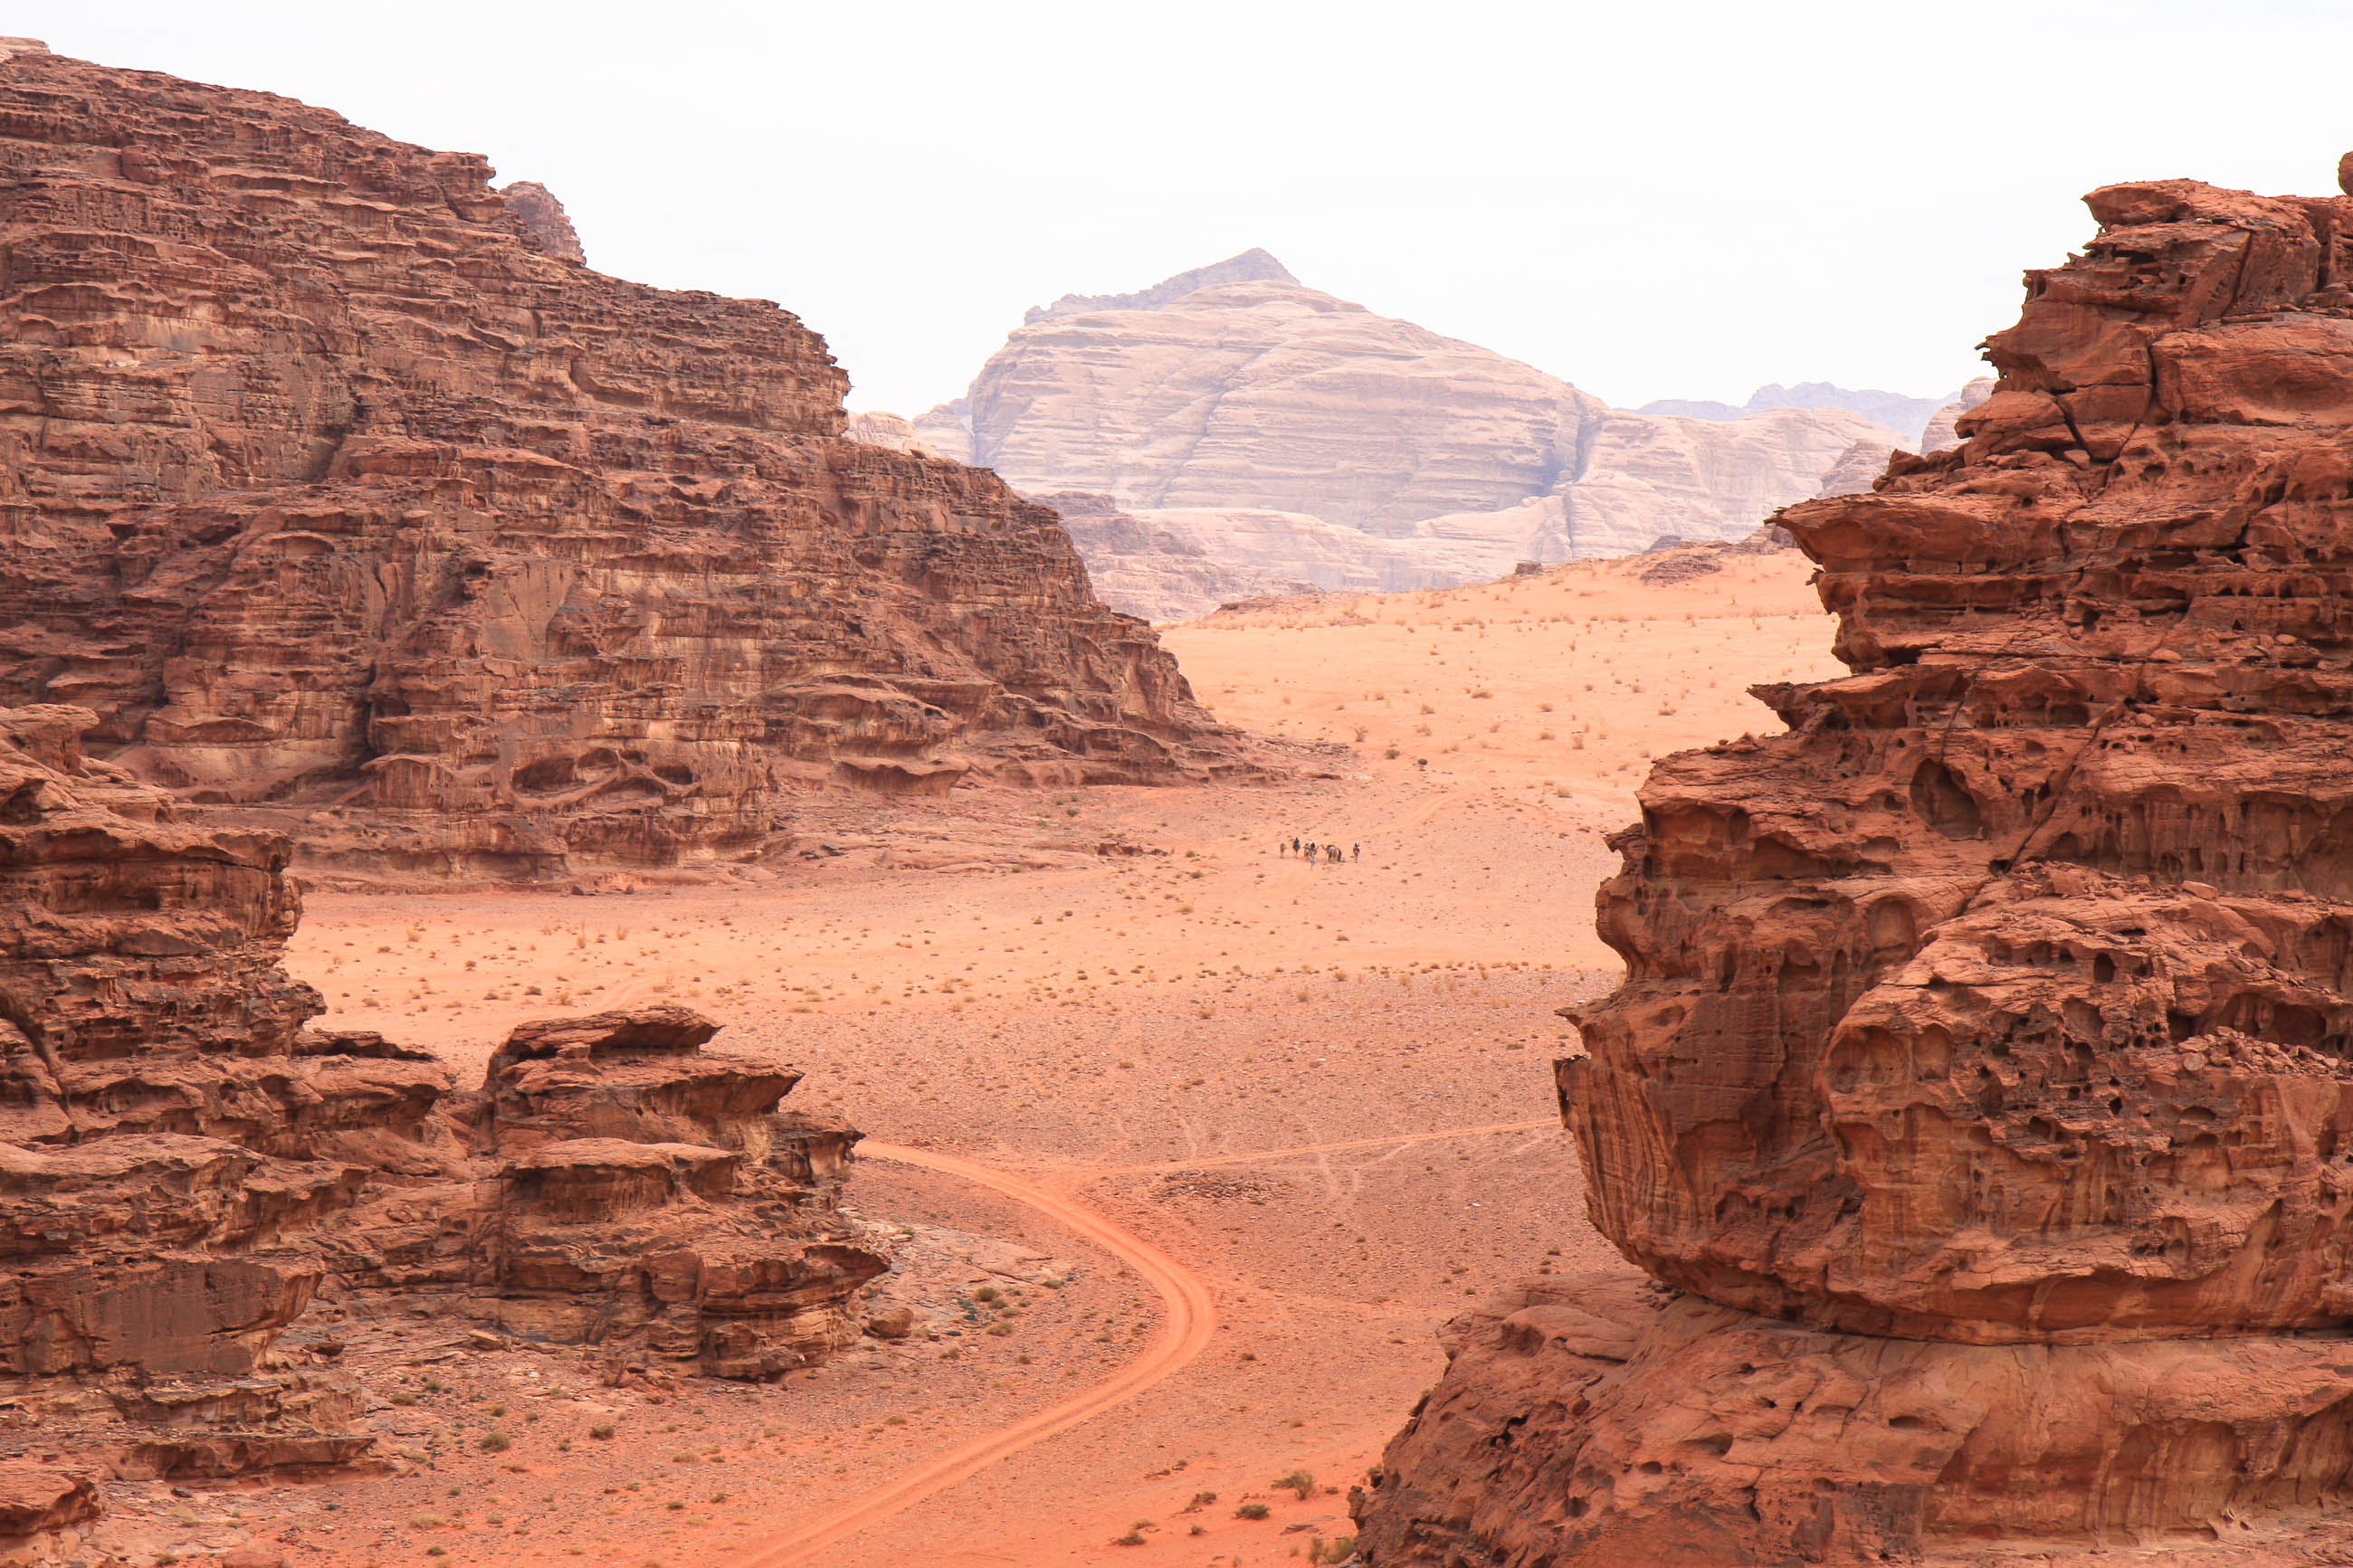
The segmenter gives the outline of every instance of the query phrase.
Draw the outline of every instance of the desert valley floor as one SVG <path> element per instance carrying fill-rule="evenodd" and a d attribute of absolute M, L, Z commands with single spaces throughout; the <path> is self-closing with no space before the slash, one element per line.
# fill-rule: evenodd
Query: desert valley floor
<path fill-rule="evenodd" d="M 869 1135 L 849 1198 L 904 1259 L 867 1309 L 913 1308 L 914 1330 L 767 1387 L 618 1371 L 599 1355 L 522 1349 L 456 1320 L 427 1359 L 353 1320 L 343 1357 L 379 1396 L 371 1419 L 405 1474 L 259 1493 L 125 1485 L 116 1528 L 157 1555 L 266 1544 L 301 1563 L 1256 1563 L 1314 1559 L 1348 1530 L 1345 1499 L 1442 1363 L 1440 1328 L 1482 1289 L 1607 1251 L 1585 1222 L 1574 1153 L 1556 1115 L 1549 1065 L 1573 1037 L 1555 1009 L 1612 985 L 1616 962 L 1592 933 L 1592 899 L 1650 756 L 1776 725 L 1746 686 L 1833 673 L 1806 562 L 1784 553 L 1637 557 L 1439 593 L 1279 602 L 1166 632 L 1201 700 L 1228 723 L 1293 742 L 1296 777 L 1233 786 L 1031 792 L 982 785 L 925 805 L 810 796 L 789 855 L 716 879 L 613 879 L 575 893 L 438 895 L 314 889 L 289 966 L 325 992 L 339 1023 L 431 1047 L 469 1076 L 519 1019 L 681 1000 L 727 1025 L 719 1043 L 804 1069 L 793 1104 L 837 1108 Z M 1060 1204 L 1111 1227 L 1149 1275 L 1049 1212 Z M 1289 855 L 1293 837 L 1351 847 L 1336 867 Z M 946 1166 L 960 1161 L 1022 1185 L 1013 1196 Z"/>

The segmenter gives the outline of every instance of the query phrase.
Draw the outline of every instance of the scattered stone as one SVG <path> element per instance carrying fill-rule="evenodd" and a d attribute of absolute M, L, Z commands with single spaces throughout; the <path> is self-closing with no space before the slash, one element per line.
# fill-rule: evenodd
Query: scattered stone
<path fill-rule="evenodd" d="M 907 1338 L 914 1329 L 915 1314 L 912 1308 L 902 1303 L 878 1310 L 866 1318 L 863 1328 L 867 1333 L 880 1340 L 893 1341 Z"/>

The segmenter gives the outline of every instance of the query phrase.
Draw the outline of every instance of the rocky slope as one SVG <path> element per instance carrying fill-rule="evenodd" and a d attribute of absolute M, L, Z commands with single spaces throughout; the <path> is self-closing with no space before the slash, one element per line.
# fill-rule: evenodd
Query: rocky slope
<path fill-rule="evenodd" d="M 300 913 L 283 837 L 187 821 L 173 798 L 82 751 L 87 709 L 0 709 L 0 1399 L 19 1416 L 0 1432 L 0 1547 L 33 1555 L 88 1521 L 99 1502 L 90 1479 L 316 1473 L 372 1460 L 368 1390 L 337 1368 L 347 1326 L 416 1335 L 451 1319 L 538 1345 L 572 1345 L 730 1378 L 765 1378 L 823 1358 L 860 1332 L 849 1301 L 889 1265 L 834 1208 L 855 1131 L 834 1121 L 777 1113 L 797 1073 L 702 1049 L 717 1026 L 679 1007 L 524 1026 L 493 1058 L 482 1090 L 460 1094 L 438 1061 L 374 1036 L 309 1029 L 323 1003 L 278 964 Z"/>
<path fill-rule="evenodd" d="M 1457 1327 L 1456 1357 L 1357 1506 L 1373 1564 L 1981 1561 L 1987 1553 L 2131 1546 L 2179 1562 L 2333 1561 L 2353 1550 L 2341 1510 L 2353 1485 L 2353 1254 L 2349 1254 L 2353 889 L 2340 839 L 2353 789 L 2353 198 L 2272 198 L 2164 181 L 2094 192 L 2099 235 L 2065 266 L 2031 274 L 2022 319 L 1987 344 L 2000 378 L 1947 451 L 1897 461 L 1877 490 L 1792 507 L 1782 521 L 1820 564 L 1849 679 L 1760 689 L 1789 732 L 1669 758 L 1651 775 L 1599 917 L 1629 974 L 1607 1002 L 1577 1009 L 1589 1055 L 1560 1064 L 1561 1103 L 1584 1158 L 1592 1220 L 1646 1276 L 1550 1280 Z"/>
<path fill-rule="evenodd" d="M 533 186 L 493 191 L 481 158 L 405 145 L 290 100 L 94 66 L 23 47 L 0 52 L 0 702 L 73 701 L 100 714 L 92 745 L 194 804 L 271 809 L 316 862 L 452 875 L 556 876 L 584 859 L 661 864 L 755 853 L 780 830 L 793 787 L 944 788 L 975 769 L 1135 780 L 1199 775 L 1221 764 L 1213 731 L 1145 627 L 1103 606 L 1051 513 L 1015 498 L 993 475 L 843 439 L 843 378 L 818 337 L 773 304 L 647 289 L 587 270 L 558 203 Z"/>

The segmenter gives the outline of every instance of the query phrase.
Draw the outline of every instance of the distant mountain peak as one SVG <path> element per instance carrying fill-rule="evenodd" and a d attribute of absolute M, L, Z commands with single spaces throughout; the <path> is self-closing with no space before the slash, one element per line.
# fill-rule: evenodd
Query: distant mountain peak
<path fill-rule="evenodd" d="M 1203 289 L 1242 282 L 1299 282 L 1278 259 L 1264 248 L 1253 247 L 1227 259 L 1180 273 L 1137 292 L 1108 296 L 1064 295 L 1049 306 L 1032 307 L 1025 313 L 1024 325 L 1053 318 L 1095 311 L 1120 310 L 1155 310 Z"/>
<path fill-rule="evenodd" d="M 1863 415 L 1915 443 L 1936 411 L 1959 395 L 1920 397 L 1877 389 L 1846 389 L 1820 380 L 1787 386 L 1773 383 L 1758 388 L 1742 406 L 1713 401 L 1666 399 L 1645 404 L 1636 412 L 1725 422 L 1777 408 L 1843 409 Z"/>

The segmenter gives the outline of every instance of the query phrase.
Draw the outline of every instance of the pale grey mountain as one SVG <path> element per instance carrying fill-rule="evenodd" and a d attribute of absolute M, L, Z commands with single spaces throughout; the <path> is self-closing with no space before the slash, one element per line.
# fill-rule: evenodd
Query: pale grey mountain
<path fill-rule="evenodd" d="M 1949 402 L 1940 408 L 1928 423 L 1915 449 L 1924 454 L 1957 444 L 1956 423 L 1958 417 L 1986 402 L 1991 395 L 1994 384 L 1992 378 L 1981 377 L 1970 382 Z"/>
<path fill-rule="evenodd" d="M 1339 589 L 1438 585 L 1505 574 L 1517 563 L 1639 552 L 1663 533 L 1697 541 L 1744 538 L 1777 508 L 1814 495 L 1843 460 L 1841 483 L 1868 482 L 1871 453 L 1901 446 L 1906 437 L 1840 402 L 1821 384 L 1763 390 L 1781 399 L 1724 420 L 1622 411 L 1537 368 L 1303 286 L 1265 251 L 1251 251 L 1129 295 L 1064 298 L 1017 327 L 962 397 L 913 420 L 861 416 L 856 436 L 993 468 L 1027 495 L 1097 497 L 1073 535 L 1108 602 L 1161 617 L 1250 582 L 1280 579 Z M 1912 403 L 1890 394 L 1838 395 Z"/>
<path fill-rule="evenodd" d="M 1266 249 L 1254 247 L 1225 260 L 1173 276 L 1146 289 L 1129 294 L 1108 296 L 1064 295 L 1047 307 L 1030 307 L 1025 314 L 1025 326 L 1055 317 L 1101 310 L 1155 310 L 1198 289 L 1231 283 L 1264 282 L 1296 283 L 1295 278 Z"/>
<path fill-rule="evenodd" d="M 1824 382 L 1809 382 L 1788 387 L 1775 383 L 1757 388 L 1745 405 L 1736 406 L 1719 401 L 1665 399 L 1646 404 L 1637 412 L 1728 422 L 1772 408 L 1841 408 L 1859 413 L 1903 437 L 1905 445 L 1915 450 L 1929 420 L 1942 406 L 1961 395 L 1957 392 L 1931 397 L 1918 397 L 1874 389 L 1847 389 Z"/>

